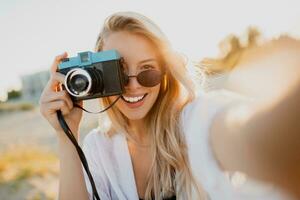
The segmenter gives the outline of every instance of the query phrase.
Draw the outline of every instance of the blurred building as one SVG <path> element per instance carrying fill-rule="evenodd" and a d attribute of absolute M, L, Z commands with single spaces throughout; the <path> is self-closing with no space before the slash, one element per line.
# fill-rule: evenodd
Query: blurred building
<path fill-rule="evenodd" d="M 40 97 L 42 92 L 48 81 L 50 77 L 50 75 L 49 71 L 43 71 L 32 74 L 21 76 L 22 86 L 22 100 L 34 103 L 38 103 Z"/>

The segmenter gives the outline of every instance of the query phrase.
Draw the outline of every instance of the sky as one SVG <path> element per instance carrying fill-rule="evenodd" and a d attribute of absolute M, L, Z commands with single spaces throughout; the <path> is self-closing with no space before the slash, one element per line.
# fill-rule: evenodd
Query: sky
<path fill-rule="evenodd" d="M 275 37 L 282 33 L 287 33 L 300 39 L 300 0 L 294 0 L 212 0 L 184 0 L 179 1 L 169 0 L 153 0 L 149 1 L 137 0 L 60 0 L 0 0 L 0 78 L 0 100 L 4 98 L 8 90 L 21 88 L 21 80 L 22 76 L 49 69 L 55 56 L 66 51 L 71 56 L 76 56 L 78 52 L 89 50 L 93 51 L 96 39 L 105 18 L 114 12 L 123 11 L 135 11 L 147 16 L 160 26 L 171 42 L 174 49 L 188 56 L 193 60 L 200 60 L 205 57 L 218 55 L 218 43 L 230 33 L 241 35 L 250 25 L 258 27 L 266 38 Z"/>

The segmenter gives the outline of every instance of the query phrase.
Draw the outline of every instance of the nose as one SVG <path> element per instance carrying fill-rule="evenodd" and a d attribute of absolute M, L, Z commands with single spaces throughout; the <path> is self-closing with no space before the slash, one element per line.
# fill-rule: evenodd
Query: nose
<path fill-rule="evenodd" d="M 129 75 L 128 78 L 128 83 L 125 87 L 125 89 L 130 90 L 134 90 L 139 88 L 142 86 L 138 83 L 136 75 Z"/>

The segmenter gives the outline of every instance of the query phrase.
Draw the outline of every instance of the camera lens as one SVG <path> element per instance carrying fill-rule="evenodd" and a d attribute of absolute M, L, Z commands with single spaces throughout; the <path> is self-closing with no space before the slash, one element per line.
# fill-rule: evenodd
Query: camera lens
<path fill-rule="evenodd" d="M 85 91 L 87 89 L 89 82 L 88 83 L 88 78 L 85 76 L 81 74 L 79 74 L 74 76 L 73 76 L 71 80 L 70 81 L 70 85 L 73 87 L 70 87 L 74 90 L 72 91 L 75 91 L 79 93 Z"/>
<path fill-rule="evenodd" d="M 79 97 L 87 97 L 96 93 L 101 92 L 103 88 L 102 75 L 101 71 L 94 68 L 88 68 L 84 69 L 78 68 L 77 68 L 70 70 L 66 75 L 65 81 L 65 85 L 67 90 L 72 96 Z"/>

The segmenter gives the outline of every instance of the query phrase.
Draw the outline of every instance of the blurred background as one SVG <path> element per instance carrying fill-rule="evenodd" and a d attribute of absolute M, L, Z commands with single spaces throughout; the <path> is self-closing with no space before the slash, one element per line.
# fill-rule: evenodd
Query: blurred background
<path fill-rule="evenodd" d="M 204 71 L 207 76 L 203 85 L 205 90 L 229 89 L 247 96 L 264 100 L 274 98 L 292 85 L 295 80 L 299 79 L 300 69 L 300 2 L 296 0 L 278 0 L 270 1 L 258 0 L 244 1 L 234 0 L 220 1 L 214 0 L 206 1 L 202 0 L 194 1 L 161 1 L 157 0 L 145 1 L 126 0 L 122 1 L 114 0 L 59 1 L 51 0 L 0 0 L 0 65 L 1 69 L 0 76 L 0 199 L 10 200 L 27 199 L 25 200 L 55 199 L 57 195 L 58 183 L 58 164 L 55 134 L 52 129 L 39 113 L 38 101 L 42 91 L 49 78 L 49 68 L 55 56 L 66 51 L 71 56 L 76 56 L 78 52 L 89 50 L 93 51 L 97 35 L 105 18 L 112 13 L 119 11 L 134 11 L 139 12 L 153 19 L 162 29 L 169 38 L 175 49 L 188 57 L 199 68 Z M 84 114 L 81 129 L 82 137 L 97 125 L 98 115 Z M 91 110 L 97 110 L 97 100 L 85 102 L 85 107 Z"/>

